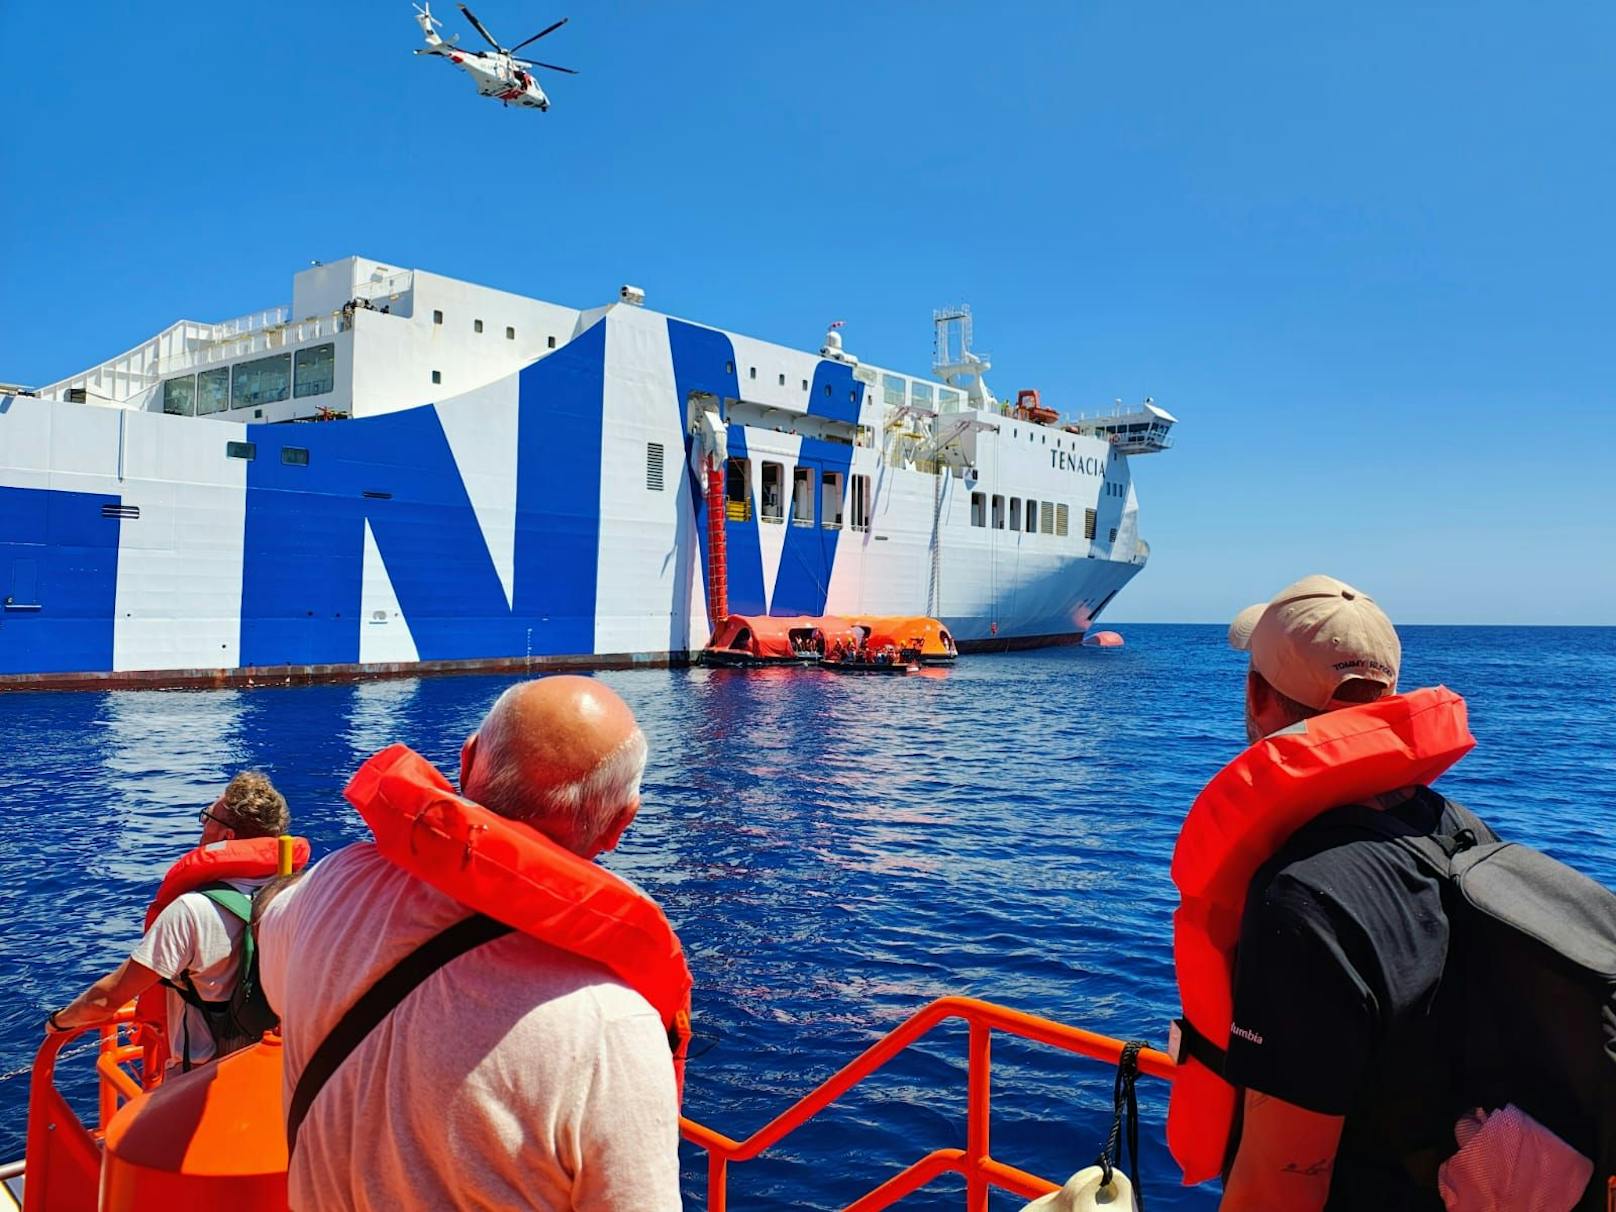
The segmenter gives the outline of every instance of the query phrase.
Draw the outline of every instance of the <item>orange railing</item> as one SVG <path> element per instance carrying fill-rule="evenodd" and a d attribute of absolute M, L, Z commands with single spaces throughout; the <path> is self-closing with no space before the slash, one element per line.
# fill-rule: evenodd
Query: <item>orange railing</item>
<path fill-rule="evenodd" d="M 24 1199 L 24 1212 L 53 1212 L 58 1209 L 96 1207 L 101 1162 L 100 1141 L 109 1122 L 123 1102 L 142 1093 L 142 1084 L 123 1067 L 139 1060 L 143 1076 L 150 1073 L 152 1085 L 159 1079 L 151 1052 L 142 1043 L 125 1043 L 121 1031 L 139 1032 L 134 1004 L 122 1008 L 108 1025 L 47 1035 L 39 1048 L 31 1075 L 25 1154 L 27 1165 Z M 55 1069 L 60 1054 L 67 1045 L 92 1030 L 101 1034 L 95 1066 L 98 1076 L 97 1123 L 93 1130 L 85 1126 L 55 1084 Z"/>
<path fill-rule="evenodd" d="M 849 1205 L 847 1212 L 869 1212 L 892 1205 L 945 1173 L 960 1173 L 966 1180 L 966 1212 L 985 1212 L 990 1187 L 1031 1199 L 1058 1189 L 1056 1184 L 991 1157 L 990 1150 L 991 1037 L 994 1030 L 1116 1065 L 1125 1046 L 1122 1041 L 973 998 L 945 997 L 932 1002 L 742 1142 L 687 1118 L 681 1120 L 683 1138 L 708 1152 L 707 1212 L 726 1212 L 728 1165 L 751 1160 L 786 1137 L 887 1062 L 945 1021 L 959 1019 L 969 1024 L 966 1147 L 939 1148 L 916 1161 Z M 1140 1072 L 1171 1081 L 1176 1068 L 1168 1054 L 1147 1047 L 1138 1054 Z"/>

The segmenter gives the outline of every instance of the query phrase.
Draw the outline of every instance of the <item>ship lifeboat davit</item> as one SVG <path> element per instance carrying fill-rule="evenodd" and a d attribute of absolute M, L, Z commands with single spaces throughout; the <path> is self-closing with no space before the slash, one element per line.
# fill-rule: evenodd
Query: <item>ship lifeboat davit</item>
<path fill-rule="evenodd" d="M 232 1212 L 284 1212 L 287 1207 L 287 1149 L 281 1125 L 282 1059 L 280 1040 L 273 1035 L 258 1044 L 186 1073 L 171 1076 L 155 1089 L 131 1098 L 108 1124 L 102 1165 L 100 1209 L 104 1212 L 138 1212 L 160 1208 L 167 1212 L 228 1208 Z"/>
<path fill-rule="evenodd" d="M 1119 648 L 1123 646 L 1124 640 L 1120 634 L 1113 631 L 1088 632 L 1083 642 L 1087 646 L 1105 648 Z"/>

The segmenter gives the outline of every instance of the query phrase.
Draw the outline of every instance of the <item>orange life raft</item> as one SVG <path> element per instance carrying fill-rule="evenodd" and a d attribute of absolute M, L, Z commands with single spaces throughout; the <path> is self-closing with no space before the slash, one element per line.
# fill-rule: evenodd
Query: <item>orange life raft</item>
<path fill-rule="evenodd" d="M 185 893 L 222 881 L 270 878 L 278 873 L 279 840 L 276 836 L 216 841 L 196 846 L 170 866 L 146 912 L 142 931 L 149 931 L 163 910 Z M 156 1023 L 155 1028 L 143 1028 L 143 1042 L 155 1052 L 154 1063 L 159 1069 L 167 1063 L 167 1002 L 162 985 L 154 985 L 138 998 L 139 1017 L 148 1023 Z M 311 850 L 309 840 L 300 837 L 294 839 L 292 863 L 293 871 L 302 869 L 309 861 Z"/>
<path fill-rule="evenodd" d="M 656 1009 L 669 1033 L 677 1079 L 682 1093 L 692 980 L 678 937 L 653 899 L 594 862 L 568 851 L 533 828 L 500 816 L 458 795 L 437 768 L 405 745 L 396 744 L 374 755 L 353 775 L 344 794 L 373 830 L 378 850 L 389 861 L 470 908 L 551 945 L 600 964 L 640 994 Z"/>
<path fill-rule="evenodd" d="M 1213 777 L 1191 806 L 1178 838 L 1170 872 L 1182 898 L 1174 919 L 1174 958 L 1185 1021 L 1216 1049 L 1227 1050 L 1232 1018 L 1232 981 L 1243 910 L 1251 879 L 1296 830 L 1331 808 L 1364 801 L 1399 788 L 1430 783 L 1474 747 L 1463 699 L 1441 686 L 1318 715 L 1255 743 Z M 1219 1176 L 1224 1167 L 1238 1092 L 1208 1065 L 1181 1050 L 1167 1117 L 1167 1142 L 1188 1186 Z"/>

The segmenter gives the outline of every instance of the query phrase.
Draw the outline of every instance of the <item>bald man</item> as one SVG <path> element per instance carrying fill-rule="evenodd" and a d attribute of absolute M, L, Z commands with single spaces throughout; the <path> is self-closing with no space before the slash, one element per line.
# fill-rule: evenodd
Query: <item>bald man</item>
<path fill-rule="evenodd" d="M 679 1209 L 677 1098 L 667 1036 L 658 1014 L 643 997 L 596 964 L 513 932 L 454 958 L 415 987 L 334 1071 L 303 1119 L 289 1171 L 290 1207 L 301 1212 L 335 1209 Z M 519 684 L 505 691 L 461 750 L 461 794 L 589 859 L 614 847 L 636 815 L 647 746 L 631 711 L 613 692 L 590 678 L 558 676 Z M 337 851 L 269 905 L 259 926 L 264 990 L 282 1016 L 288 1093 L 316 1049 L 358 997 L 418 946 L 470 915 L 467 908 L 391 863 L 368 841 Z"/>

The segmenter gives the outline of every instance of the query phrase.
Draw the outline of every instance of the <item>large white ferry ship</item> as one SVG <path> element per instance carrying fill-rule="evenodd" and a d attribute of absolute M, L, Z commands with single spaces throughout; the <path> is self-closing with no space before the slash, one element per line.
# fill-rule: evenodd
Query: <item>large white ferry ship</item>
<path fill-rule="evenodd" d="M 611 305 L 580 310 L 354 256 L 297 273 L 290 305 L 220 324 L 178 322 L 125 355 L 44 388 L 0 388 L 0 687 L 265 682 L 445 670 L 683 662 L 710 636 L 709 590 L 721 576 L 734 614 L 928 614 L 944 620 L 964 649 L 1077 641 L 1146 561 L 1129 458 L 1168 448 L 1174 418 L 1151 402 L 1063 422 L 1032 393 L 1001 403 L 983 382 L 989 362 L 971 352 L 969 310 L 936 313 L 936 357 L 931 377 L 889 371 L 851 356 L 834 327 L 814 354 L 656 313 L 631 286 Z"/>

